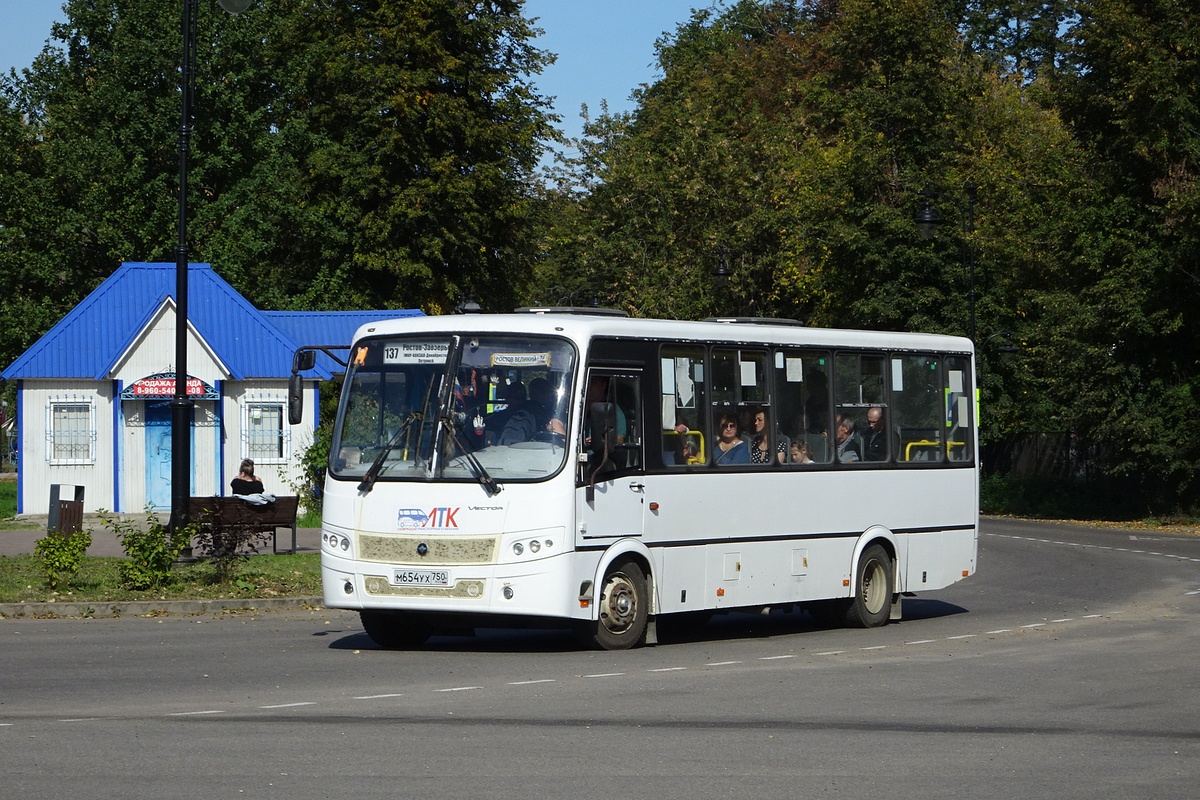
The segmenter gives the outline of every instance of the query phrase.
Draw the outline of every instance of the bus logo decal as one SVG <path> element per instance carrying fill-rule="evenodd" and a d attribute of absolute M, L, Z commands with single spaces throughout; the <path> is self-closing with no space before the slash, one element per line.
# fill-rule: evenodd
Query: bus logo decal
<path fill-rule="evenodd" d="M 406 529 L 423 528 L 427 529 L 438 528 L 458 528 L 455 517 L 460 509 L 459 507 L 436 507 L 427 512 L 421 509 L 409 508 L 403 508 L 399 510 L 397 520 L 398 529 Z"/>

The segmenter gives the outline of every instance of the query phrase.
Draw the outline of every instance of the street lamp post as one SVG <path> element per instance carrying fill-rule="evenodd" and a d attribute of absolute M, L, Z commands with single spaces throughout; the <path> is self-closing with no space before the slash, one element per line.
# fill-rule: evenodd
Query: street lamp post
<path fill-rule="evenodd" d="M 178 133 L 179 164 L 178 239 L 176 250 L 176 290 L 175 385 L 171 408 L 172 478 L 170 528 L 175 533 L 188 523 L 188 500 L 190 495 L 191 459 L 190 429 L 195 407 L 187 392 L 188 372 L 187 358 L 188 296 L 187 195 L 188 155 L 194 101 L 192 85 L 195 71 L 197 0 L 182 0 L 181 118 Z M 230 14 L 240 13 L 251 5 L 252 0 L 218 0 L 221 7 Z"/>
<path fill-rule="evenodd" d="M 975 228 L 975 204 L 977 193 L 977 185 L 969 183 L 963 187 L 966 198 L 965 208 L 961 206 L 965 213 L 963 224 L 964 235 L 963 252 L 963 262 L 969 276 L 968 302 L 969 306 L 969 337 L 974 344 L 976 337 L 975 308 L 976 295 L 975 286 L 975 256 L 972 241 Z M 930 238 L 943 220 L 933 207 L 932 201 L 935 194 L 927 187 L 922 190 L 924 205 L 913 218 L 923 236 Z"/>

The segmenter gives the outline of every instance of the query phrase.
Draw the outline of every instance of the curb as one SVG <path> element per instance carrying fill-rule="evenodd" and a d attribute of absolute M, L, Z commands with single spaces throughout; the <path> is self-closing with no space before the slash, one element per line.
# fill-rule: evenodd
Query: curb
<path fill-rule="evenodd" d="M 0 603 L 0 619 L 44 619 L 107 618 L 188 615 L 250 611 L 280 611 L 284 610 L 324 608 L 323 597 L 298 597 L 294 598 L 266 598 L 203 600 L 191 600 L 75 602 Z"/>

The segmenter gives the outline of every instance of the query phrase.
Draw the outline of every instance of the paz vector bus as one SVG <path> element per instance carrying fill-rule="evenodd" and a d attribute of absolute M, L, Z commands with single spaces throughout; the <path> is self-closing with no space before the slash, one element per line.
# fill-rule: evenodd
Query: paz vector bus
<path fill-rule="evenodd" d="M 419 645 L 434 633 L 476 627 L 568 626 L 589 646 L 619 650 L 655 640 L 658 620 L 704 618 L 731 610 L 801 607 L 826 620 L 869 628 L 898 617 L 901 597 L 944 587 L 975 573 L 977 556 L 979 468 L 972 342 L 965 338 L 929 334 L 820 329 L 780 320 L 715 319 L 701 322 L 637 319 L 604 309 L 530 308 L 511 313 L 403 318 L 363 325 L 349 348 L 324 487 L 321 556 L 324 602 L 329 607 L 357 610 L 371 639 L 388 649 Z M 296 369 L 312 365 L 313 350 L 300 349 Z"/>

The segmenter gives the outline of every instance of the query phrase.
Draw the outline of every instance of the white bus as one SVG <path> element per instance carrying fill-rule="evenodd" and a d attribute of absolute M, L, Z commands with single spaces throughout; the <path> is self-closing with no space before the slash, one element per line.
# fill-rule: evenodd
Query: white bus
<path fill-rule="evenodd" d="M 433 633 L 480 626 L 569 625 L 588 645 L 617 650 L 656 640 L 656 621 L 673 614 L 700 618 L 727 610 L 800 606 L 851 625 L 872 627 L 896 617 L 901 595 L 937 589 L 974 574 L 977 553 L 978 475 L 972 344 L 965 337 L 820 329 L 763 320 L 674 321 L 639 319 L 587 309 L 524 309 L 512 314 L 405 318 L 361 327 L 350 350 L 325 483 L 321 556 L 324 600 L 329 607 L 359 610 L 366 633 L 382 647 L 417 646 Z"/>

